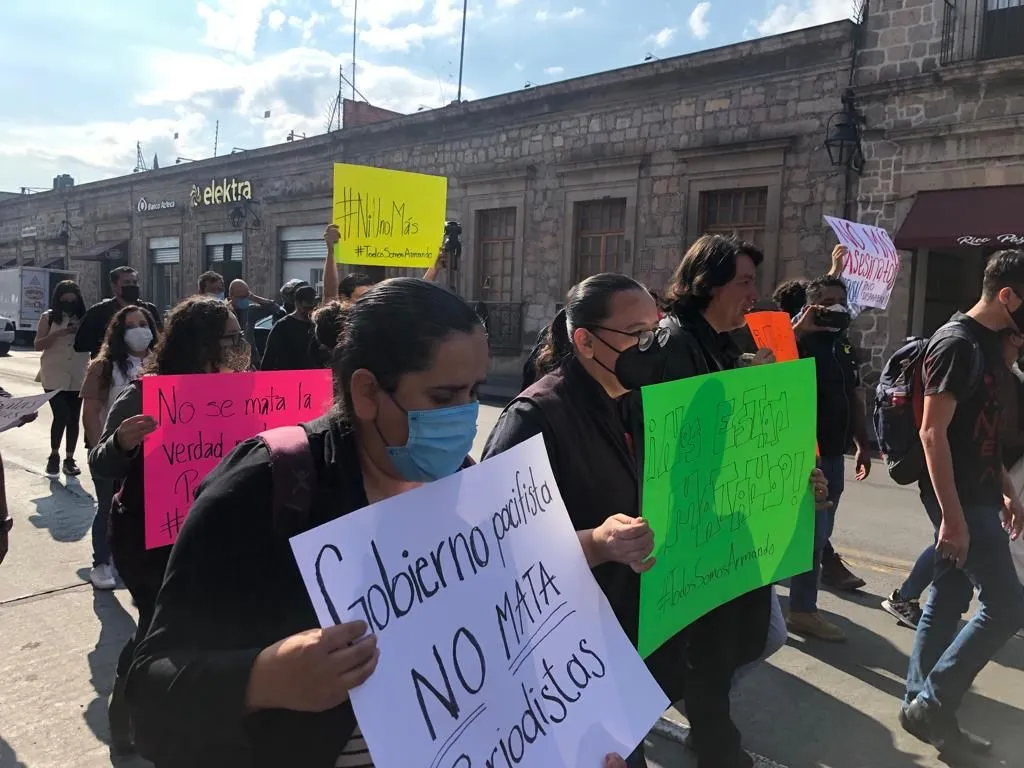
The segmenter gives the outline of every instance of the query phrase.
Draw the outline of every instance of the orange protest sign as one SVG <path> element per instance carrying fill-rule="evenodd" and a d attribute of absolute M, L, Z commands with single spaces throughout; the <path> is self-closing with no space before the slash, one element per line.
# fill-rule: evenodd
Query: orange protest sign
<path fill-rule="evenodd" d="M 760 311 L 745 315 L 747 324 L 758 347 L 770 349 L 778 362 L 787 362 L 799 359 L 795 336 L 791 323 L 791 319 L 788 313 L 780 311 Z"/>

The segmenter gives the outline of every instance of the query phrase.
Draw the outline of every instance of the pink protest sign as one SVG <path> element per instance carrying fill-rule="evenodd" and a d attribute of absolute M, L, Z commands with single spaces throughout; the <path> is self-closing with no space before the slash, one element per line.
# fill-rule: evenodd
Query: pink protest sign
<path fill-rule="evenodd" d="M 268 429 L 297 424 L 317 418 L 329 409 L 332 399 L 331 376 L 329 370 L 311 370 L 145 377 L 142 381 L 143 413 L 155 417 L 158 429 L 146 438 L 143 445 L 145 488 L 145 536 L 147 549 L 171 545 L 175 540 L 201 481 L 236 445 Z"/>

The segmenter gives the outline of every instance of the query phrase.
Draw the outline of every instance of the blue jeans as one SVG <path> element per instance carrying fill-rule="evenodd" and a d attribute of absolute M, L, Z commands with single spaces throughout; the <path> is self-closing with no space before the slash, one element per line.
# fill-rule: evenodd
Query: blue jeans
<path fill-rule="evenodd" d="M 800 613 L 812 613 L 817 611 L 818 586 L 821 568 L 822 553 L 832 534 L 840 498 L 844 490 L 845 476 L 845 456 L 819 457 L 819 465 L 828 483 L 828 498 L 832 503 L 831 509 L 816 511 L 812 570 L 792 577 L 790 585 L 790 611 Z"/>
<path fill-rule="evenodd" d="M 970 536 L 970 546 L 964 569 L 959 569 L 950 561 L 937 557 L 933 561 L 932 595 L 925 608 L 916 633 L 906 681 L 906 704 L 919 699 L 942 719 L 953 726 L 956 711 L 975 678 L 996 653 L 1024 624 L 1024 595 L 1011 558 L 1008 536 L 1001 526 L 1000 510 L 994 506 L 965 506 L 964 513 Z M 968 610 L 976 586 L 979 591 L 979 610 L 958 634 L 957 629 L 962 615 Z M 936 526 L 941 522 L 941 513 L 935 496 L 922 496 L 929 517 Z"/>
<path fill-rule="evenodd" d="M 899 588 L 899 594 L 902 600 L 919 600 L 924 591 L 932 581 L 935 557 L 935 544 L 933 543 L 926 548 L 918 558 L 905 582 Z"/>
<path fill-rule="evenodd" d="M 93 567 L 111 564 L 111 554 L 108 536 L 110 515 L 115 489 L 115 481 L 97 476 L 93 473 L 92 478 L 96 493 L 97 507 L 92 526 Z"/>

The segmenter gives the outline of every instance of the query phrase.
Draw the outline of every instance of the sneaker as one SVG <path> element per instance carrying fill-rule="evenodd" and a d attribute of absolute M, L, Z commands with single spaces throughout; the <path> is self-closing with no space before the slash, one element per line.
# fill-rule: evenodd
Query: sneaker
<path fill-rule="evenodd" d="M 882 600 L 881 607 L 904 625 L 916 630 L 920 621 L 923 612 L 917 600 L 903 600 L 898 589 L 893 591 L 889 598 Z"/>
<path fill-rule="evenodd" d="M 786 620 L 787 629 L 792 633 L 825 641 L 838 643 L 845 642 L 847 638 L 841 629 L 827 620 L 818 612 L 809 613 L 791 611 Z"/>
<path fill-rule="evenodd" d="M 79 476 L 81 474 L 81 470 L 73 457 L 68 457 L 63 461 L 62 469 L 65 475 L 75 477 Z"/>
<path fill-rule="evenodd" d="M 954 719 L 939 719 L 919 697 L 909 705 L 902 705 L 898 717 L 901 727 L 908 733 L 921 741 L 932 745 L 945 760 L 949 764 L 965 763 L 969 765 L 975 764 L 973 756 L 990 754 L 993 744 L 988 740 L 961 729 Z"/>
<path fill-rule="evenodd" d="M 823 584 L 836 590 L 854 592 L 866 586 L 866 582 L 851 572 L 840 555 L 833 551 L 824 555 L 822 565 L 821 579 Z"/>
<path fill-rule="evenodd" d="M 113 590 L 116 586 L 116 580 L 109 565 L 102 564 L 92 568 L 89 575 L 89 579 L 95 588 L 101 590 Z"/>
<path fill-rule="evenodd" d="M 60 467 L 60 459 L 58 455 L 51 455 L 47 461 L 45 472 L 46 476 L 52 479 L 56 479 L 59 477 Z"/>

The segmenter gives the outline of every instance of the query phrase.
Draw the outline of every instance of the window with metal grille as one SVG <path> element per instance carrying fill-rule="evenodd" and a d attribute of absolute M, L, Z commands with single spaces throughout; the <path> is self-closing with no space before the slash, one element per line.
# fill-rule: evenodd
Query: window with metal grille
<path fill-rule="evenodd" d="M 574 209 L 574 280 L 578 282 L 586 277 L 604 272 L 622 272 L 625 258 L 625 228 L 627 201 L 622 198 L 586 201 L 576 203 Z"/>
<path fill-rule="evenodd" d="M 499 208 L 478 211 L 476 223 L 476 242 L 477 264 L 479 277 L 478 294 L 482 300 L 490 302 L 509 302 L 513 300 L 514 292 L 514 256 L 516 221 L 516 208 Z"/>
<path fill-rule="evenodd" d="M 719 234 L 729 236 L 734 235 L 763 249 L 767 215 L 767 204 L 768 192 L 767 188 L 753 188 L 707 191 L 701 193 L 699 205 L 700 234 Z"/>

